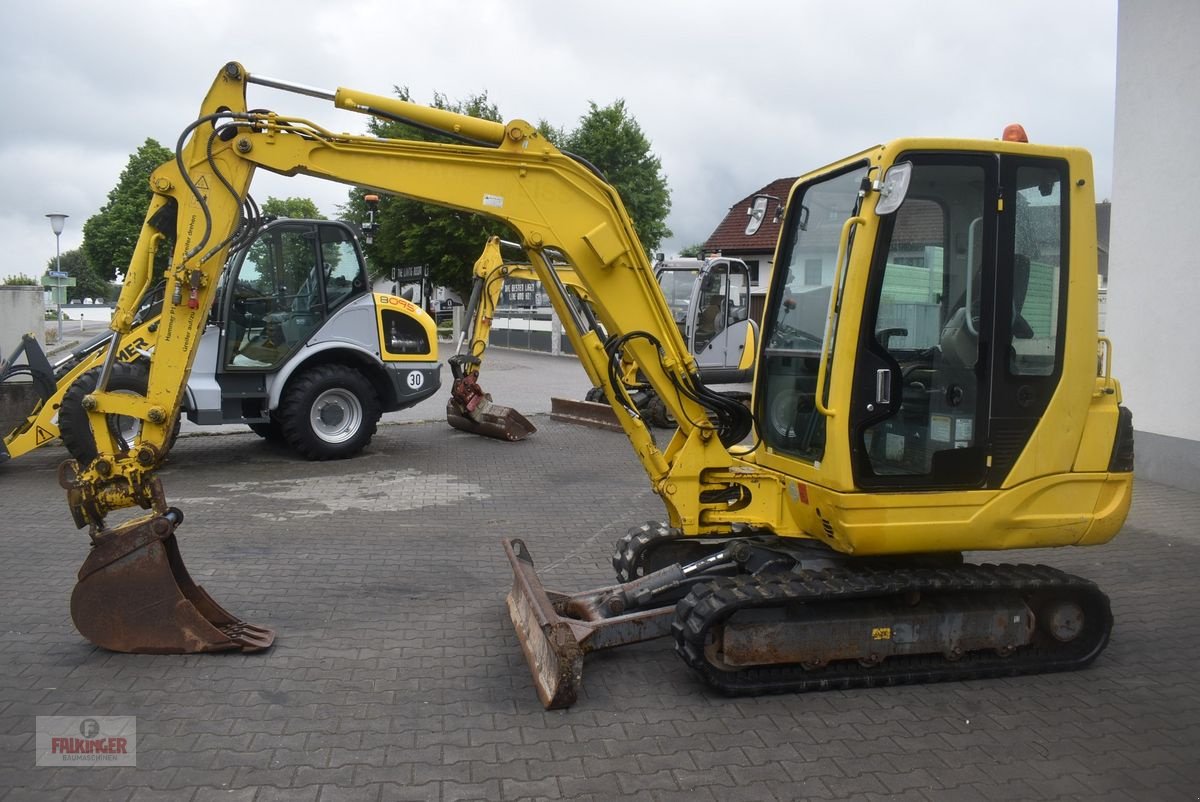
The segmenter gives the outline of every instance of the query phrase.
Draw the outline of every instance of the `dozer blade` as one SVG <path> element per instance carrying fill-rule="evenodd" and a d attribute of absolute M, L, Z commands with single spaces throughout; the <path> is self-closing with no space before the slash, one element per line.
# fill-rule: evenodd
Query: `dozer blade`
<path fill-rule="evenodd" d="M 173 508 L 160 515 L 147 516 L 99 534 L 80 572 L 71 600 L 72 617 L 79 632 L 97 646 L 116 652 L 171 654 L 230 651 L 257 652 L 272 646 L 274 631 L 245 623 L 225 610 L 191 579 L 183 563 L 174 533 L 183 515 Z"/>
<path fill-rule="evenodd" d="M 625 613 L 623 604 L 613 602 L 629 585 L 620 585 L 569 595 L 546 590 L 537 576 L 532 558 L 522 540 L 505 538 L 503 545 L 514 574 L 512 590 L 507 597 L 507 606 L 520 644 L 532 674 L 538 696 L 546 709 L 566 708 L 576 701 L 582 682 L 584 655 L 594 651 L 669 635 L 675 604 Z"/>
<path fill-rule="evenodd" d="M 612 407 L 607 403 L 592 402 L 586 400 L 582 401 L 557 397 L 551 397 L 551 420 L 574 423 L 596 428 L 622 432 L 622 427 Z"/>
<path fill-rule="evenodd" d="M 447 423 L 454 428 L 471 433 L 502 440 L 513 441 L 522 440 L 537 431 L 535 426 L 515 409 L 493 403 L 491 397 L 480 388 L 475 374 L 467 374 L 454 380 L 451 390 L 451 396 L 447 403 Z"/>

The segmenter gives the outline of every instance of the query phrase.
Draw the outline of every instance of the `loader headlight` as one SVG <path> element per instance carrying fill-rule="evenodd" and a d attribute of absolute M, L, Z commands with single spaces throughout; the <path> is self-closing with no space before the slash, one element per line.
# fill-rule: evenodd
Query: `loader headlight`
<path fill-rule="evenodd" d="M 913 167 L 911 162 L 903 162 L 892 166 L 886 173 L 882 182 L 875 187 L 880 194 L 875 210 L 878 215 L 885 215 L 895 212 L 904 201 L 910 182 Z"/>

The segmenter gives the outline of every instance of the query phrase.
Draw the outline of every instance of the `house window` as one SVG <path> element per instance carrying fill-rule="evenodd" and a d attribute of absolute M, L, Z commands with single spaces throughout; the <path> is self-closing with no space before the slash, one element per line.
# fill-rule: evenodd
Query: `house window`
<path fill-rule="evenodd" d="M 809 286 L 819 286 L 823 284 L 822 277 L 822 259 L 818 258 L 810 258 L 805 260 L 804 264 L 805 278 L 805 284 Z"/>
<path fill-rule="evenodd" d="M 746 260 L 745 263 L 748 267 L 751 281 L 753 285 L 759 285 L 759 260 Z"/>

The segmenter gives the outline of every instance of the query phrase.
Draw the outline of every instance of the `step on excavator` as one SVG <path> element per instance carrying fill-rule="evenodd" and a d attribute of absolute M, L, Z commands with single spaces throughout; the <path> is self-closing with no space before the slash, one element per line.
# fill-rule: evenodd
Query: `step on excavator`
<path fill-rule="evenodd" d="M 112 327 L 128 331 L 157 238 L 172 227 L 177 235 L 145 395 L 111 392 L 103 375 L 86 401 L 99 455 L 88 464 L 66 463 L 60 475 L 78 524 L 88 526 L 95 545 L 78 587 L 104 588 L 90 600 L 134 641 L 152 627 L 177 633 L 132 650 L 262 649 L 270 634 L 220 610 L 188 580 L 174 535 L 182 516 L 168 505 L 154 468 L 177 411 L 220 266 L 244 222 L 242 210 L 255 170 L 308 175 L 494 217 L 516 233 L 589 377 L 605 394 L 664 507 L 664 520 L 631 529 L 613 549 L 614 584 L 580 594 L 546 590 L 522 539 L 502 541 L 514 574 L 508 608 L 543 705 L 560 708 L 576 701 L 588 652 L 665 635 L 701 680 L 728 694 L 821 690 L 1079 669 L 1105 649 L 1113 623 L 1108 599 L 1094 583 L 1046 565 L 966 562 L 962 553 L 1104 544 L 1117 534 L 1128 512 L 1133 484 L 1132 420 L 1111 370 L 1112 346 L 1097 334 L 1095 199 L 1091 159 L 1082 149 L 1030 143 L 1016 126 L 999 139 L 910 138 L 872 147 L 800 176 L 788 194 L 757 348 L 752 405 L 732 401 L 704 386 L 617 192 L 590 164 L 554 147 L 528 121 L 490 122 L 345 88 L 329 91 L 258 76 L 231 62 L 220 70 L 176 154 L 151 177 L 153 196 Z M 326 99 L 343 109 L 444 132 L 447 142 L 424 142 L 337 133 L 304 119 L 246 104 L 250 85 Z M 679 426 L 661 449 L 624 389 L 620 367 L 631 362 L 669 407 Z M 141 419 L 138 441 L 119 450 L 102 421 L 110 413 Z M 591 300 L 588 314 L 573 304 L 554 265 L 564 255 Z M 104 525 L 109 511 L 138 504 L 150 513 L 117 526 Z M 98 636 L 77 607 L 79 631 L 107 648 L 129 647 Z"/>

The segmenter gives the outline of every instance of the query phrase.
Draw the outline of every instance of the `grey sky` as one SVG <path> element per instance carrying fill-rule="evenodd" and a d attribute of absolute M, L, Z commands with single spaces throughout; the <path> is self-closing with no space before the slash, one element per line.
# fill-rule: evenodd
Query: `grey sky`
<path fill-rule="evenodd" d="M 486 89 L 504 116 L 573 128 L 591 100 L 603 105 L 623 97 L 660 157 L 672 191 L 669 251 L 706 239 L 732 203 L 779 176 L 796 175 L 885 140 L 910 134 L 997 138 L 1006 122 L 1020 121 L 1035 141 L 1084 146 L 1094 154 L 1098 198 L 1110 195 L 1116 46 L 1116 0 L 817 2 L 608 1 L 603 3 L 367 2 L 263 2 L 221 6 L 189 0 L 155 4 L 121 1 L 47 0 L 23 6 L 21 24 L 0 28 L 0 66 L 7 78 L 0 93 L 6 119 L 0 127 L 0 274 L 41 274 L 55 250 L 46 212 L 67 212 L 62 250 L 79 247 L 83 222 L 101 207 L 130 154 L 149 136 L 172 148 L 223 63 L 238 59 L 251 72 L 325 88 L 346 86 L 387 95 L 394 85 L 407 85 L 417 101 L 428 101 L 436 90 L 455 100 Z M 250 105 L 308 117 L 334 130 L 364 131 L 365 119 L 319 102 L 251 86 Z M 256 198 L 308 196 L 329 216 L 346 197 L 346 187 L 326 182 L 259 175 L 252 192 Z"/>

